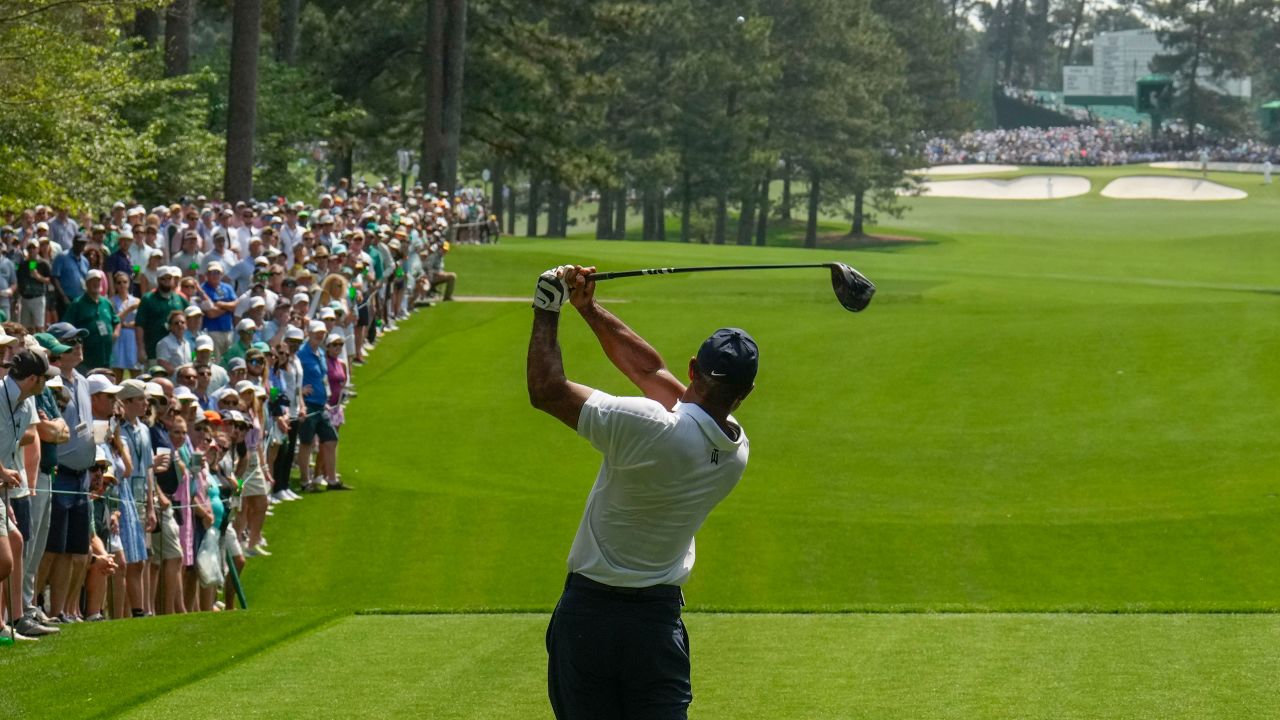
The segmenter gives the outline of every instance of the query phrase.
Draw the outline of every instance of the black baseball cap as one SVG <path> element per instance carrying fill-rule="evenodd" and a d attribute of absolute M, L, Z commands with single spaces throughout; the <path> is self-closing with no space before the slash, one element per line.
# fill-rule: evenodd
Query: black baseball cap
<path fill-rule="evenodd" d="M 751 386 L 757 373 L 759 355 L 757 343 L 746 331 L 736 328 L 721 328 L 711 335 L 701 346 L 696 357 L 699 369 L 708 376 L 727 384 L 738 386 Z"/>
<path fill-rule="evenodd" d="M 10 361 L 9 370 L 11 375 L 16 378 L 23 378 L 37 376 L 51 377 L 60 374 L 57 368 L 51 367 L 45 353 L 28 350 L 23 350 L 15 355 Z"/>

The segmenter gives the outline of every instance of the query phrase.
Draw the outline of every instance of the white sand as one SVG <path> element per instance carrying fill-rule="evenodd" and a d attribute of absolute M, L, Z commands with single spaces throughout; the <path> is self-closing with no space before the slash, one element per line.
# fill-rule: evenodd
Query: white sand
<path fill-rule="evenodd" d="M 1262 163 L 1208 162 L 1207 169 L 1211 171 L 1222 172 L 1251 173 L 1262 174 L 1264 171 Z M 1201 167 L 1199 161 L 1170 161 L 1150 163 L 1150 167 L 1162 169 L 1168 169 L 1200 171 Z M 1280 173 L 1280 167 L 1275 170 Z"/>
<path fill-rule="evenodd" d="M 932 176 L 974 174 L 1003 173 L 1018 171 L 1019 166 L 990 164 L 958 164 L 956 165 L 943 165 L 909 170 L 907 174 Z"/>
<path fill-rule="evenodd" d="M 1004 200 L 1042 200 L 1067 198 L 1087 194 L 1091 188 L 1090 181 L 1085 177 L 1066 175 L 1031 175 L 1010 179 L 999 179 L 989 178 L 945 181 L 929 181 L 922 183 L 920 195 L 927 197 Z"/>
<path fill-rule="evenodd" d="M 1150 199 L 1184 201 L 1214 201 L 1243 199 L 1248 196 L 1246 192 L 1217 183 L 1196 178 L 1148 176 L 1131 176 L 1115 179 L 1101 191 L 1101 196 L 1118 199 Z"/>

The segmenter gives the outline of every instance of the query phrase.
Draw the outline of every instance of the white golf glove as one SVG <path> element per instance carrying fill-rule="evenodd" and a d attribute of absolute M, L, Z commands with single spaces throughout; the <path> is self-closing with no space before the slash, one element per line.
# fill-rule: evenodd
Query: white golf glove
<path fill-rule="evenodd" d="M 533 307 L 544 310 L 559 313 L 563 302 L 567 300 L 569 295 L 569 287 L 563 276 L 573 267 L 569 265 L 564 265 L 544 271 L 538 278 L 533 299 Z"/>

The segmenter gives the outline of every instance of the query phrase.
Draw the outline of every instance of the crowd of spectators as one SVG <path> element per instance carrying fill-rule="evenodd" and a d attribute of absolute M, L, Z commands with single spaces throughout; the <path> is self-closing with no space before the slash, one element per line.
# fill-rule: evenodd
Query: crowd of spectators
<path fill-rule="evenodd" d="M 1280 161 L 1280 148 L 1252 140 L 1230 140 L 1207 138 L 1199 132 L 1194 139 L 1186 126 L 1175 123 L 1164 125 L 1159 139 L 1152 138 L 1148 128 L 1119 121 L 1109 121 L 1087 126 L 1044 128 L 1025 127 L 1014 129 L 978 130 L 967 132 L 956 138 L 934 137 L 925 143 L 925 156 L 930 165 L 964 164 L 968 163 L 1069 166 L 1102 166 L 1163 161 L 1201 161 L 1261 163 L 1267 160 Z"/>
<path fill-rule="evenodd" d="M 355 395 L 350 366 L 362 364 L 380 337 L 416 308 L 452 299 L 457 277 L 443 266 L 453 237 L 482 207 L 482 196 L 442 193 L 433 185 L 401 194 L 398 188 L 342 182 L 312 205 L 279 198 L 257 203 L 226 203 L 198 197 L 151 209 L 119 201 L 100 217 L 41 206 L 6 216 L 0 234 L 0 378 L 8 421 L 0 425 L 0 636 L 23 641 L 57 633 L 64 624 L 230 608 L 244 564 L 271 555 L 264 531 L 275 506 L 304 498 L 300 493 L 350 490 L 337 471 L 338 442 L 347 401 Z"/>

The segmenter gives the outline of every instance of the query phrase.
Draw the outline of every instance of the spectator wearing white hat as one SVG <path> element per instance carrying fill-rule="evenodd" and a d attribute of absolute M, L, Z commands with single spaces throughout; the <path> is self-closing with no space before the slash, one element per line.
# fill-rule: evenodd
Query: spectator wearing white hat
<path fill-rule="evenodd" d="M 171 330 L 170 316 L 173 310 L 183 311 L 188 304 L 186 299 L 174 290 L 181 276 L 176 267 L 164 266 L 158 273 L 156 290 L 142 297 L 136 318 L 135 327 L 138 335 L 139 355 L 144 364 L 147 359 L 155 358 L 158 344 Z"/>
<path fill-rule="evenodd" d="M 215 262 L 219 263 L 224 270 L 239 261 L 235 252 L 229 248 L 228 234 L 225 230 L 220 229 L 212 234 L 212 249 L 205 253 L 202 263 L 200 274 L 206 273 L 208 266 Z"/>
<path fill-rule="evenodd" d="M 158 363 L 172 374 L 179 366 L 190 362 L 193 356 L 193 350 L 190 343 L 186 337 L 186 317 L 184 312 L 180 310 L 174 310 L 169 313 L 168 322 L 169 333 L 157 344 L 156 359 Z"/>
<path fill-rule="evenodd" d="M 184 277 L 197 276 L 204 260 L 204 254 L 200 250 L 200 236 L 196 230 L 185 230 L 182 236 L 181 250 L 172 256 L 171 263 L 179 269 Z"/>
<path fill-rule="evenodd" d="M 63 321 L 87 332 L 82 341 L 84 348 L 83 370 L 112 367 L 113 346 L 120 332 L 120 320 L 111 301 L 101 295 L 105 277 L 102 271 L 94 269 L 87 273 L 84 293 L 70 303 L 63 314 Z"/>
<path fill-rule="evenodd" d="M 326 484 L 331 489 L 345 489 L 336 478 L 335 457 L 337 436 L 326 410 L 328 391 L 328 366 L 324 344 L 327 332 L 323 322 L 313 321 L 308 326 L 307 342 L 299 349 L 297 355 L 302 367 L 302 390 L 304 409 L 298 439 L 299 444 L 298 463 L 304 488 L 314 491 L 322 489 Z M 323 468 L 326 476 L 324 481 L 310 476 L 310 463 L 313 446 L 318 440 L 319 446 L 319 455 L 317 466 Z"/>
<path fill-rule="evenodd" d="M 246 450 L 246 463 L 241 473 L 241 489 L 248 533 L 247 553 L 251 555 L 265 554 L 262 532 L 269 503 L 268 497 L 272 484 L 266 460 L 266 445 L 263 427 L 263 414 L 265 390 L 246 379 L 237 383 L 234 389 L 238 399 L 236 406 L 246 427 L 243 440 Z"/>
<path fill-rule="evenodd" d="M 303 400 L 301 392 L 303 374 L 301 362 L 296 355 L 306 335 L 298 328 L 291 325 L 285 329 L 283 342 L 274 347 L 269 374 L 269 386 L 273 394 L 273 411 L 279 436 L 279 443 L 272 458 L 273 477 L 275 481 L 274 494 L 278 499 L 296 499 L 302 497 L 290 490 L 290 476 L 297 453 L 298 437 L 303 417 Z"/>
<path fill-rule="evenodd" d="M 253 343 L 254 336 L 258 329 L 257 323 L 249 318 L 243 318 L 236 326 L 236 342 L 229 346 L 221 355 L 224 366 L 233 359 L 238 358 L 244 359 L 246 353 Z"/>
<path fill-rule="evenodd" d="M 132 615 L 136 617 L 144 615 L 149 588 L 146 566 L 147 557 L 146 534 L 155 528 L 158 519 L 154 499 L 153 452 L 149 428 L 141 421 L 149 410 L 146 384 L 131 378 L 122 382 L 116 397 L 122 406 L 123 416 L 120 422 L 120 439 L 127 450 L 130 461 L 130 475 L 121 481 L 119 486 L 120 508 L 119 533 L 124 558 L 126 575 L 125 586 Z"/>
<path fill-rule="evenodd" d="M 190 344 L 194 347 L 197 340 L 209 336 L 204 328 L 204 314 L 202 309 L 196 304 L 190 304 L 184 309 L 187 325 L 186 338 Z"/>
<path fill-rule="evenodd" d="M 214 339 L 216 352 L 220 357 L 233 342 L 234 313 L 236 308 L 237 296 L 231 285 L 223 281 L 224 266 L 216 261 L 209 264 L 206 270 L 204 282 L 198 287 L 205 299 L 205 316 L 204 329 Z"/>
<path fill-rule="evenodd" d="M 228 385 L 229 377 L 227 370 L 214 360 L 214 345 L 212 339 L 205 334 L 196 339 L 195 346 L 195 364 L 197 368 L 207 367 L 209 371 L 208 392 L 210 395 Z"/>
<path fill-rule="evenodd" d="M 144 246 L 138 254 L 144 262 L 138 268 L 134 279 L 138 286 L 140 293 L 144 294 L 158 287 L 158 275 L 163 259 L 163 251 L 158 248 Z"/>

